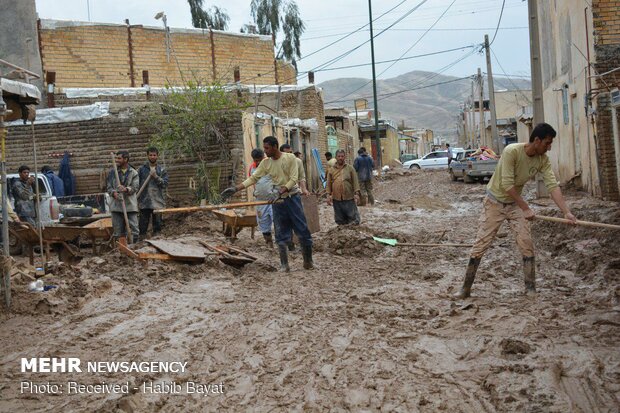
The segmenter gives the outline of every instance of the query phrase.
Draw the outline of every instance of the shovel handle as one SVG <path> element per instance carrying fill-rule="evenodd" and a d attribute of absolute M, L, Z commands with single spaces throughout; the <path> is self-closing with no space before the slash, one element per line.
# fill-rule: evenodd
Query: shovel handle
<path fill-rule="evenodd" d="M 610 229 L 620 230 L 620 225 L 607 224 L 603 223 L 594 222 L 577 220 L 575 224 L 580 226 L 601 228 Z M 534 219 L 552 222 L 568 224 L 573 224 L 570 220 L 563 218 L 552 217 L 540 215 L 536 215 Z"/>

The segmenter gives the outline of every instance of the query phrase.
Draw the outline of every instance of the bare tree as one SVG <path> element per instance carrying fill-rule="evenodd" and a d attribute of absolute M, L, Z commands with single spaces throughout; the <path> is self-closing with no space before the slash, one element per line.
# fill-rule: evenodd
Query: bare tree
<path fill-rule="evenodd" d="M 278 47 L 276 41 L 278 32 L 282 29 L 284 38 L 278 49 L 276 58 L 281 59 L 294 60 L 301 57 L 300 39 L 305 29 L 305 24 L 301 18 L 297 4 L 292 0 L 251 0 L 251 15 L 257 27 L 260 34 L 271 35 L 273 40 L 274 47 Z"/>
<path fill-rule="evenodd" d="M 217 30 L 227 30 L 231 19 L 225 10 L 216 6 L 212 6 L 207 10 L 203 9 L 204 0 L 188 0 L 192 18 L 192 25 L 197 28 L 209 28 Z"/>

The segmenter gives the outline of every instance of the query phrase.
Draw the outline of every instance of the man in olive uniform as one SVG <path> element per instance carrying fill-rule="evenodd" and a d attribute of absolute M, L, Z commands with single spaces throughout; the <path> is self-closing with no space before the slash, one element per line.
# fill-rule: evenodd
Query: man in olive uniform
<path fill-rule="evenodd" d="M 138 200 L 140 213 L 139 224 L 140 238 L 145 239 L 149 225 L 152 220 L 152 231 L 154 235 L 160 232 L 162 227 L 162 215 L 153 213 L 154 210 L 165 208 L 165 190 L 168 184 L 168 173 L 162 166 L 158 164 L 158 149 L 155 147 L 150 147 L 147 151 L 148 160 L 138 169 L 139 181 L 139 186 L 141 189 L 148 180 L 147 186 L 143 189 Z"/>
<path fill-rule="evenodd" d="M 139 189 L 139 178 L 138 173 L 129 163 L 129 152 L 124 150 L 116 152 L 116 164 L 118 173 L 120 180 L 120 187 L 117 183 L 116 176 L 113 168 L 109 173 L 107 183 L 107 191 L 112 198 L 110 208 L 112 219 L 114 237 L 118 238 L 122 236 L 127 236 L 122 204 L 124 199 L 133 242 L 137 242 L 139 238 L 138 211 L 137 193 Z"/>

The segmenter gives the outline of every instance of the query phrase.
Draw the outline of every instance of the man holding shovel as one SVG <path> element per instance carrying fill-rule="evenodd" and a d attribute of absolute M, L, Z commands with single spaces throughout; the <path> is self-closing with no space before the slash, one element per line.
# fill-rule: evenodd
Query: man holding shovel
<path fill-rule="evenodd" d="M 168 184 L 168 173 L 162 166 L 158 164 L 158 157 L 159 153 L 157 147 L 151 147 L 147 149 L 148 160 L 138 170 L 140 189 L 137 195 L 140 213 L 139 224 L 140 238 L 145 239 L 149 225 L 152 220 L 152 231 L 154 235 L 160 232 L 162 227 L 162 218 L 161 214 L 153 214 L 154 210 L 165 208 L 165 190 Z"/>
<path fill-rule="evenodd" d="M 523 264 L 525 287 L 527 293 L 535 293 L 535 267 L 534 248 L 528 221 L 535 219 L 535 214 L 521 195 L 524 185 L 539 173 L 543 175 L 545 185 L 550 193 L 551 197 L 567 219 L 574 224 L 577 220 L 566 204 L 560 188 L 552 170 L 550 162 L 546 152 L 550 150 L 557 132 L 549 124 L 541 123 L 536 126 L 530 136 L 529 143 L 520 143 L 508 145 L 504 150 L 493 175 L 486 189 L 486 195 L 483 201 L 483 210 L 479 221 L 477 238 L 471 252 L 463 286 L 455 296 L 461 299 L 469 297 L 474 279 L 483 254 L 488 250 L 502 223 L 507 219 L 515 235 L 518 247 L 523 257 Z"/>
<path fill-rule="evenodd" d="M 108 175 L 107 184 L 107 191 L 112 198 L 110 208 L 112 217 L 113 231 L 113 235 L 116 239 L 122 236 L 127 236 L 127 224 L 131 232 L 133 242 L 137 242 L 139 237 L 137 193 L 139 189 L 139 178 L 138 173 L 134 168 L 129 165 L 129 151 L 121 150 L 116 153 L 115 161 L 120 185 L 118 185 L 115 171 L 112 169 Z M 127 214 L 128 223 L 126 223 L 123 210 L 123 204 L 124 202 Z"/>
<path fill-rule="evenodd" d="M 286 272 L 290 271 L 287 247 L 291 240 L 294 229 L 301 245 L 304 264 L 304 269 L 313 269 L 312 250 L 312 238 L 308 228 L 299 193 L 297 158 L 292 154 L 284 153 L 279 150 L 277 138 L 270 136 L 263 139 L 263 149 L 268 158 L 263 160 L 251 176 L 242 183 L 234 187 L 227 188 L 222 194 L 222 198 L 228 198 L 238 191 L 256 184 L 262 176 L 269 175 L 282 200 L 273 204 L 273 208 L 276 242 L 278 246 L 282 271 Z"/>

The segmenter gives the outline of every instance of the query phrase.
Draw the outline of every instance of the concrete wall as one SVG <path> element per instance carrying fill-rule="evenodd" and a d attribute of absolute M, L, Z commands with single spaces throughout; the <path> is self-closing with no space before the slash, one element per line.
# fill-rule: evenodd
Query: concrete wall
<path fill-rule="evenodd" d="M 172 46 L 169 61 L 166 52 L 164 28 L 110 24 L 47 20 L 41 20 L 41 50 L 44 70 L 56 72 L 56 86 L 61 87 L 132 87 L 132 81 L 135 86 L 142 86 L 142 70 L 148 70 L 150 86 L 180 85 L 189 80 L 226 83 L 234 82 L 234 67 L 239 67 L 242 83 L 276 84 L 276 74 L 272 42 L 270 36 L 249 35 L 227 32 L 192 29 L 171 29 L 170 37 Z M 291 65 L 280 62 L 278 72 L 287 84 L 296 84 L 295 72 Z"/>
<path fill-rule="evenodd" d="M 43 85 L 43 74 L 40 55 L 38 45 L 36 19 L 35 0 L 0 0 L 0 58 L 18 66 L 40 75 L 41 79 L 30 82 L 36 85 L 41 89 Z M 2 73 L 6 73 L 12 70 L 2 67 Z"/>
<path fill-rule="evenodd" d="M 496 115 L 497 119 L 502 119 L 515 118 L 518 111 L 532 104 L 532 95 L 531 90 L 511 90 L 509 91 L 503 91 L 495 92 Z"/>
<path fill-rule="evenodd" d="M 550 2 L 539 2 L 539 21 L 546 23 L 541 25 L 540 40 L 543 52 L 541 56 L 543 80 L 543 94 L 545 121 L 553 126 L 558 133 L 550 154 L 553 167 L 560 182 L 565 183 L 574 177 L 578 177 L 582 187 L 591 193 L 600 195 L 599 170 L 597 164 L 597 148 L 594 136 L 594 131 L 589 122 L 585 109 L 586 85 L 588 73 L 586 60 L 578 50 L 587 55 L 586 30 L 584 11 L 586 4 L 579 0 L 566 0 Z M 593 25 L 592 15 L 588 13 L 588 28 L 590 32 L 590 54 L 594 57 L 593 39 L 591 35 Z"/>

